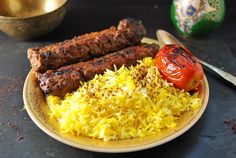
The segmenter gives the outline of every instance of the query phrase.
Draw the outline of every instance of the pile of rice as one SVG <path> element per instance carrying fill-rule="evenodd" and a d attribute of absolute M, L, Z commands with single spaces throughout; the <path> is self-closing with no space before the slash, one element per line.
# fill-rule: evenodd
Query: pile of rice
<path fill-rule="evenodd" d="M 191 95 L 187 92 L 174 88 L 173 85 L 162 79 L 158 69 L 154 66 L 153 59 L 149 57 L 139 61 L 138 65 L 134 67 L 115 69 L 114 71 L 108 70 L 102 75 L 96 75 L 92 81 L 81 83 L 81 87 L 76 91 L 66 95 L 64 99 L 54 96 L 49 96 L 47 100 L 50 110 L 50 116 L 58 121 L 61 133 L 70 133 L 74 135 L 82 135 L 94 138 L 102 139 L 105 141 L 131 138 L 138 137 L 143 137 L 160 131 L 165 128 L 172 128 L 176 126 L 177 120 L 182 113 L 200 107 L 200 99 L 197 92 Z"/>

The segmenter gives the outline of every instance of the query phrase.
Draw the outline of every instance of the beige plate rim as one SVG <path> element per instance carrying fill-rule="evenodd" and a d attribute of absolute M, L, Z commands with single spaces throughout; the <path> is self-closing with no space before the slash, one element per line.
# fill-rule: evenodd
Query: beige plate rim
<path fill-rule="evenodd" d="M 30 75 L 31 74 L 29 74 L 26 79 L 23 90 L 23 98 L 26 110 L 30 117 L 33 121 L 40 129 L 53 138 L 63 143 L 71 146 L 77 148 L 86 150 L 99 152 L 114 153 L 130 152 L 142 150 L 147 149 L 161 145 L 170 141 L 176 138 L 184 133 L 192 127 L 199 119 L 202 115 L 206 108 L 209 96 L 209 89 L 208 82 L 205 76 L 204 77 L 204 83 L 207 88 L 206 88 L 204 93 L 205 93 L 203 104 L 196 117 L 195 117 L 183 128 L 179 131 L 172 135 L 168 137 L 158 141 L 144 146 L 140 146 L 131 148 L 115 149 L 109 149 L 103 148 L 105 149 L 81 145 L 74 142 L 70 141 L 67 139 L 63 138 L 56 134 L 52 131 L 44 126 L 42 122 L 39 120 L 38 119 L 31 110 L 30 106 L 33 106 L 29 104 L 28 105 L 26 94 L 27 96 L 26 91 L 27 86 L 26 84 L 29 79 Z"/>
<path fill-rule="evenodd" d="M 204 95 L 202 105 L 196 116 L 195 116 L 182 128 L 178 131 L 160 140 L 155 141 L 149 144 L 142 145 L 140 146 L 136 146 L 124 148 L 100 148 L 92 146 L 77 143 L 73 141 L 60 136 L 50 129 L 45 126 L 37 117 L 32 110 L 32 106 L 35 106 L 29 103 L 28 98 L 29 93 L 27 90 L 28 86 L 28 82 L 29 82 L 31 78 L 32 69 L 27 76 L 27 77 L 24 84 L 23 91 L 23 98 L 26 110 L 30 117 L 37 126 L 43 131 L 50 136 L 58 141 L 76 148 L 82 149 L 90 151 L 100 152 L 111 153 L 120 153 L 138 151 L 158 146 L 168 142 L 176 138 L 184 133 L 192 127 L 199 119 L 201 117 L 207 106 L 208 101 L 209 97 L 209 87 L 207 79 L 205 75 L 204 76 L 202 83 L 204 87 Z"/>

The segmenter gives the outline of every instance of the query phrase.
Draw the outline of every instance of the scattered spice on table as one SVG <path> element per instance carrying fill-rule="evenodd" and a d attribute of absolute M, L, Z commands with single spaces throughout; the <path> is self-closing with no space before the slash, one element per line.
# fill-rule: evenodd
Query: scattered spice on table
<path fill-rule="evenodd" d="M 8 121 L 6 125 L 8 125 L 6 126 L 12 129 L 16 132 L 16 141 L 18 142 L 24 140 L 24 138 L 21 133 L 21 130 L 18 125 L 16 125 L 13 123 Z"/>
<path fill-rule="evenodd" d="M 12 75 L 2 76 L 0 74 L 0 113 L 1 119 L 5 120 L 4 119 L 4 118 L 10 115 L 15 116 L 21 111 L 22 106 L 11 104 L 11 100 L 10 102 L 11 97 L 17 93 L 21 93 L 22 92 L 23 84 L 24 80 L 21 78 L 24 78 L 24 76 L 16 76 Z M 7 126 L 7 121 L 6 124 Z"/>
<path fill-rule="evenodd" d="M 233 119 L 226 119 L 224 122 L 231 130 L 235 135 L 236 133 L 236 124 Z"/>
<path fill-rule="evenodd" d="M 12 122 L 8 120 L 8 121 L 3 118 L 6 118 L 9 114 L 15 116 L 16 116 L 19 111 L 20 113 L 20 109 L 18 108 L 22 108 L 22 106 L 14 105 L 9 102 L 11 96 L 17 93 L 21 93 L 23 86 L 23 82 L 22 78 L 25 78 L 22 76 L 0 76 L 0 114 L 2 121 L 0 123 L 1 128 L 7 127 L 13 129 L 16 134 L 16 141 L 20 141 L 24 139 L 22 135 L 20 134 L 21 132 L 20 128 Z M 4 137 L 4 133 L 0 133 L 0 142 L 4 141 L 5 135 Z"/>
<path fill-rule="evenodd" d="M 23 83 L 22 77 L 18 76 L 6 76 L 2 77 L 1 75 L 0 90 L 0 106 L 4 104 L 5 99 L 12 94 L 17 91 L 22 91 Z"/>

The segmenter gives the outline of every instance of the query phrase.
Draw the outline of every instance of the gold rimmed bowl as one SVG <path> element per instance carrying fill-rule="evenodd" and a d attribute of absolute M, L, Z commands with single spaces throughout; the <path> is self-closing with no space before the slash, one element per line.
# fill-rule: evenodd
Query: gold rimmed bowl
<path fill-rule="evenodd" d="M 29 40 L 46 34 L 50 32 L 58 26 L 62 21 L 64 17 L 66 12 L 66 8 L 67 0 L 0 0 L 0 30 L 6 34 L 17 38 L 23 40 Z"/>

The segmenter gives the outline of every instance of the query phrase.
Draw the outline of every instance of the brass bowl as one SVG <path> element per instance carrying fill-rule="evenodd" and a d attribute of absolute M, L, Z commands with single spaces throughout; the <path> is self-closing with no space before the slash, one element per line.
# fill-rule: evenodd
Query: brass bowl
<path fill-rule="evenodd" d="M 60 24 L 64 17 L 66 12 L 66 6 L 67 0 L 1 0 L 0 5 L 0 30 L 10 36 L 12 36 L 22 40 L 29 40 L 46 34 L 50 32 Z"/>

